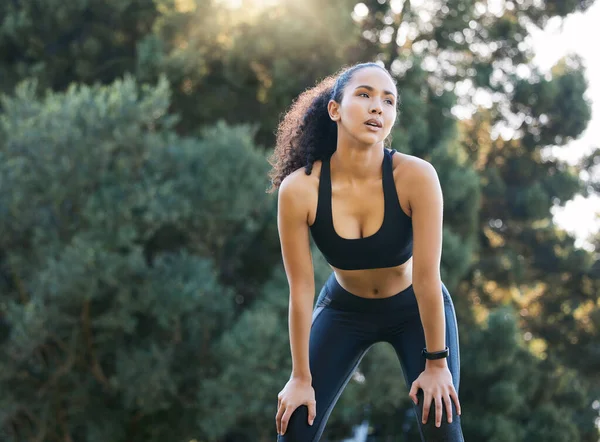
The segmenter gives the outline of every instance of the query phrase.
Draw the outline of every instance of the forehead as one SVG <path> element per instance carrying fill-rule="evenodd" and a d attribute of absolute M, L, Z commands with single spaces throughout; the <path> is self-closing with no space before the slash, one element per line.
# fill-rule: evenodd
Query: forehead
<path fill-rule="evenodd" d="M 381 90 L 396 91 L 396 87 L 389 75 L 382 69 L 375 67 L 368 67 L 359 70 L 354 73 L 348 85 L 350 87 L 355 88 L 360 85 L 366 85 Z"/>

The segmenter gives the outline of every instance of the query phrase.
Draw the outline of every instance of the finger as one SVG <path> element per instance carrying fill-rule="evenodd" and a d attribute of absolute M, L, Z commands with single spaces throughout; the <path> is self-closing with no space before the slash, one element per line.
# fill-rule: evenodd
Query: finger
<path fill-rule="evenodd" d="M 441 425 L 443 411 L 441 394 L 436 394 L 435 397 L 435 424 L 438 429 Z"/>
<path fill-rule="evenodd" d="M 288 407 L 282 417 L 281 422 L 281 432 L 282 436 L 286 432 L 289 421 L 290 418 L 296 407 Z"/>
<path fill-rule="evenodd" d="M 279 409 L 281 407 L 282 399 L 282 395 L 280 392 L 277 396 L 277 408 Z"/>
<path fill-rule="evenodd" d="M 447 421 L 448 423 L 452 423 L 453 416 L 452 407 L 452 402 L 449 394 L 447 394 L 444 398 L 444 404 L 446 408 L 447 417 Z"/>
<path fill-rule="evenodd" d="M 423 409 L 422 420 L 422 424 L 426 424 L 428 419 L 432 400 L 432 396 L 428 393 L 424 393 Z"/>
<path fill-rule="evenodd" d="M 456 407 L 458 417 L 459 416 L 461 415 L 461 408 L 460 403 L 457 392 L 456 391 L 453 387 L 450 392 L 450 395 L 454 402 Z"/>
<path fill-rule="evenodd" d="M 409 396 L 415 405 L 418 405 L 418 401 L 417 394 L 419 386 L 418 382 L 416 381 L 414 381 L 411 386 L 411 388 L 409 392 Z"/>
<path fill-rule="evenodd" d="M 316 417 L 316 401 L 309 401 L 308 404 L 308 423 L 309 425 L 313 425 L 314 420 Z"/>
<path fill-rule="evenodd" d="M 283 415 L 285 411 L 285 407 L 284 406 L 280 406 L 276 415 L 276 423 L 277 433 L 280 434 L 281 434 L 281 420 Z"/>

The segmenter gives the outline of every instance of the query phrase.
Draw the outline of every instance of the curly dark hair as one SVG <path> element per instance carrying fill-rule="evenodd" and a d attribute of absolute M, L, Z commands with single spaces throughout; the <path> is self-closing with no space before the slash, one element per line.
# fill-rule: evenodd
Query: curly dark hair
<path fill-rule="evenodd" d="M 310 175 L 315 161 L 330 158 L 337 148 L 337 124 L 331 120 L 328 111 L 328 103 L 331 99 L 341 104 L 345 87 L 352 78 L 353 74 L 358 70 L 370 67 L 376 67 L 384 70 L 396 84 L 395 80 L 384 67 L 375 63 L 361 63 L 349 67 L 345 67 L 336 74 L 327 77 L 315 86 L 301 93 L 281 120 L 277 129 L 275 149 L 268 159 L 272 167 L 269 176 L 271 180 L 271 187 L 266 191 L 271 193 L 277 190 L 284 178 L 301 167 L 305 167 L 305 174 Z"/>

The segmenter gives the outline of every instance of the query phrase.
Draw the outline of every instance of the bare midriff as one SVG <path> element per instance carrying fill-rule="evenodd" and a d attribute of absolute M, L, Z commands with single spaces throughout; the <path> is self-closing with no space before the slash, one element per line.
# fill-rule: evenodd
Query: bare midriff
<path fill-rule="evenodd" d="M 412 257 L 408 261 L 396 267 L 362 270 L 343 270 L 332 267 L 335 273 L 336 278 L 339 283 L 344 289 L 353 294 L 360 297 L 377 299 L 389 297 L 394 295 L 409 287 L 412 283 Z"/>

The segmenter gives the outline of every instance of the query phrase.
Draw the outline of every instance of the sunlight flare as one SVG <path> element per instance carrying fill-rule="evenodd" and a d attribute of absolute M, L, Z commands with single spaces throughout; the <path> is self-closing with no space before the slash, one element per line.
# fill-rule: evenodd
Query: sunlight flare
<path fill-rule="evenodd" d="M 279 0 L 218 0 L 218 3 L 230 9 L 245 9 L 243 10 L 252 9 L 263 9 L 267 8 L 272 7 L 279 3 Z"/>

